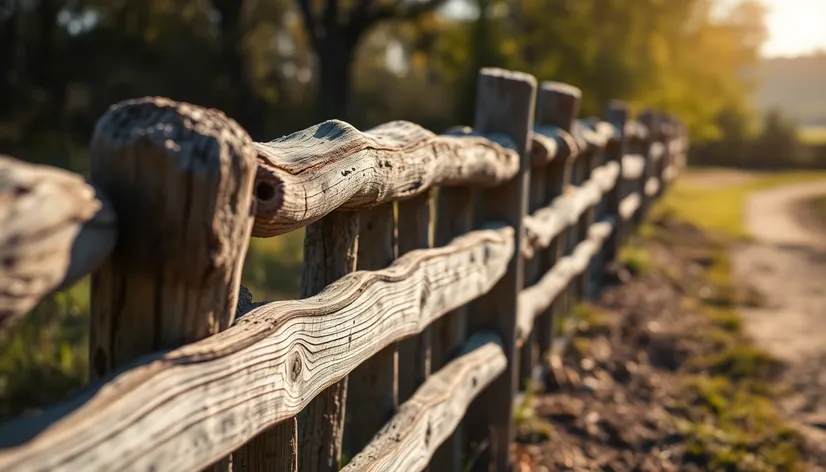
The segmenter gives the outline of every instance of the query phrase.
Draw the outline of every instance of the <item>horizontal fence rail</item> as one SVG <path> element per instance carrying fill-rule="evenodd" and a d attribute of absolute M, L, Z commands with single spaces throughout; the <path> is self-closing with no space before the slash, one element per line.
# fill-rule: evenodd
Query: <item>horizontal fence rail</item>
<path fill-rule="evenodd" d="M 219 112 L 158 97 L 115 104 L 98 122 L 91 146 L 91 181 L 68 172 L 0 156 L 0 329 L 26 314 L 43 297 L 91 274 L 92 329 L 90 351 L 91 385 L 62 403 L 0 425 L 0 471 L 152 470 L 327 471 L 463 470 L 470 454 L 477 454 L 473 470 L 507 470 L 513 406 L 524 379 L 542 375 L 541 360 L 566 334 L 561 328 L 574 303 L 596 296 L 605 270 L 652 203 L 668 189 L 684 166 L 689 142 L 685 126 L 671 115 L 644 109 L 632 120 L 624 102 L 612 101 L 604 119 L 576 119 L 582 94 L 576 87 L 499 69 L 481 70 L 475 123 L 436 134 L 406 121 L 394 121 L 363 132 L 342 121 L 328 121 L 267 143 L 254 143 L 239 125 Z M 258 302 L 239 280 L 250 237 L 269 237 L 306 227 L 301 300 Z M 343 452 L 353 459 L 340 465 Z"/>

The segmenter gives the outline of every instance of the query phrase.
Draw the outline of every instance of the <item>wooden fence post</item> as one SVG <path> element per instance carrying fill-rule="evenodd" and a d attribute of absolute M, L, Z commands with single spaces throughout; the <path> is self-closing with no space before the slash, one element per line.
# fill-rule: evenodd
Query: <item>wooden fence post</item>
<path fill-rule="evenodd" d="M 487 454 L 481 454 L 476 464 L 477 470 L 486 470 L 488 464 L 494 464 L 497 471 L 506 471 L 509 467 L 509 446 L 514 436 L 512 415 L 517 385 L 518 361 L 516 349 L 516 320 L 518 295 L 523 283 L 521 248 L 524 217 L 527 209 L 527 192 L 530 170 L 530 134 L 532 130 L 536 93 L 536 80 L 532 75 L 487 67 L 479 72 L 474 129 L 481 133 L 505 133 L 514 140 L 521 159 L 519 172 L 510 182 L 496 188 L 480 191 L 476 207 L 477 227 L 492 221 L 503 221 L 513 226 L 515 242 L 514 252 L 506 273 L 489 292 L 474 303 L 475 314 L 468 319 L 470 331 L 494 331 L 501 337 L 508 363 L 506 371 L 486 388 L 471 406 L 466 417 L 468 440 L 480 446 L 487 440 Z"/>
<path fill-rule="evenodd" d="M 234 321 L 241 274 L 253 223 L 253 180 L 257 168 L 255 148 L 249 136 L 238 124 L 220 112 L 161 98 L 145 98 L 123 102 L 111 108 L 97 123 L 91 146 L 91 178 L 109 197 L 118 217 L 119 235 L 114 252 L 92 275 L 91 294 L 90 378 L 101 378 L 116 368 L 142 355 L 195 342 L 225 329 Z"/>
<path fill-rule="evenodd" d="M 357 367 L 349 376 L 347 399 L 347 419 L 345 435 L 346 452 L 351 456 L 361 451 L 385 423 L 391 419 L 398 405 L 398 354 L 396 344 L 391 344 Z M 394 205 L 390 202 L 360 213 L 359 245 L 357 266 L 359 270 L 379 270 L 388 267 L 396 257 Z"/>
<path fill-rule="evenodd" d="M 399 401 L 403 403 L 410 398 L 429 375 L 431 370 L 432 342 L 431 328 L 427 327 L 419 335 L 410 337 L 398 343 L 399 355 Z M 431 202 L 431 192 L 426 193 L 398 203 L 399 251 L 400 256 L 417 249 L 433 247 L 433 235 L 430 218 Z"/>
<path fill-rule="evenodd" d="M 439 247 L 445 246 L 456 237 L 472 230 L 473 198 L 474 190 L 469 187 L 442 187 L 438 189 L 435 234 L 435 244 Z M 432 324 L 432 352 L 431 365 L 434 372 L 443 367 L 461 347 L 466 338 L 467 330 L 467 304 L 445 315 Z M 450 437 L 436 451 L 431 461 L 431 466 L 433 471 L 460 472 L 463 468 L 464 421 L 460 423 Z"/>
<path fill-rule="evenodd" d="M 320 220 L 308 226 L 305 233 L 303 270 L 302 277 L 302 298 L 306 298 L 317 294 L 330 284 L 356 269 L 358 246 L 359 212 L 335 211 Z M 347 378 L 344 378 L 315 397 L 298 416 L 298 435 L 300 447 L 298 465 L 298 470 L 310 472 L 328 472 L 337 471 L 341 460 L 343 432 L 347 391 Z"/>
<path fill-rule="evenodd" d="M 536 114 L 536 126 L 555 126 L 569 133 L 573 130 L 574 123 L 579 111 L 581 99 L 581 90 L 571 85 L 558 82 L 543 82 L 539 91 Z M 573 148 L 559 158 L 552 160 L 545 170 L 546 186 L 548 191 L 547 200 L 549 204 L 554 198 L 563 195 L 572 182 L 577 149 Z M 545 354 L 550 350 L 553 337 L 558 330 L 564 314 L 570 309 L 567 291 L 563 291 L 548 311 L 537 318 L 537 328 L 540 353 Z M 546 256 L 546 269 L 552 268 L 567 250 L 569 230 L 564 230 L 552 242 Z"/>
<path fill-rule="evenodd" d="M 603 264 L 608 265 L 613 263 L 616 259 L 621 241 L 620 230 L 622 223 L 619 213 L 619 205 L 624 195 L 624 191 L 622 168 L 622 159 L 627 150 L 626 127 L 629 111 L 626 103 L 618 100 L 611 100 L 606 113 L 606 120 L 616 128 L 619 134 L 618 140 L 609 141 L 606 151 L 606 161 L 619 163 L 619 172 L 615 186 L 607 195 L 605 213 L 615 218 L 614 228 L 604 247 Z"/>
<path fill-rule="evenodd" d="M 528 337 L 524 342 L 520 350 L 519 374 L 520 390 L 526 390 L 530 381 L 534 380 L 534 375 L 541 351 L 538 345 L 538 329 L 533 329 Z M 528 211 L 532 213 L 543 207 L 547 202 L 547 192 L 544 166 L 532 168 L 530 176 Z M 524 286 L 534 285 L 545 273 L 545 261 L 542 253 L 538 253 L 525 262 Z"/>
<path fill-rule="evenodd" d="M 643 143 L 642 155 L 645 160 L 644 170 L 639 188 L 640 196 L 640 206 L 634 218 L 634 226 L 640 225 L 647 215 L 650 209 L 652 198 L 646 195 L 646 184 L 651 177 L 656 175 L 656 163 L 652 155 L 652 150 L 653 144 L 659 140 L 659 117 L 655 110 L 649 109 L 644 109 L 638 115 L 638 120 L 646 126 L 648 132 Z"/>

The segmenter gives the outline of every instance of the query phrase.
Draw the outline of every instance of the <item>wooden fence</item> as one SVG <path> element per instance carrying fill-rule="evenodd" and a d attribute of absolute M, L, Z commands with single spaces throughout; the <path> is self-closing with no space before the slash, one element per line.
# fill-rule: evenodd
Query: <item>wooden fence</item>
<path fill-rule="evenodd" d="M 531 75 L 497 69 L 481 70 L 474 125 L 436 135 L 409 122 L 396 121 L 362 132 L 341 121 L 329 121 L 267 143 L 254 143 L 240 126 L 219 112 L 161 98 L 136 99 L 115 105 L 98 121 L 91 146 L 91 183 L 66 171 L 0 158 L 0 318 L 3 325 L 30 310 L 39 299 L 91 272 L 91 385 L 65 402 L 0 426 L 0 471 L 35 471 L 338 470 L 341 452 L 355 453 L 344 471 L 460 470 L 472 459 L 476 468 L 506 470 L 513 433 L 512 415 L 521 380 L 539 374 L 540 359 L 564 333 L 559 327 L 574 302 L 594 296 L 603 272 L 632 228 L 683 167 L 688 142 L 684 126 L 671 116 L 644 110 L 632 121 L 623 102 L 613 102 L 601 119 L 577 120 L 581 91 L 569 85 L 547 82 L 539 86 Z M 273 237 L 306 226 L 301 301 L 256 302 L 239 281 L 250 237 Z"/>

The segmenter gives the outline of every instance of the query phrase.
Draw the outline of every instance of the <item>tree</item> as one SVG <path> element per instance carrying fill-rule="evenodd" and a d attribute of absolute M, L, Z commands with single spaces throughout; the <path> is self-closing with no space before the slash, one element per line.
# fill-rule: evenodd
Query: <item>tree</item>
<path fill-rule="evenodd" d="M 348 116 L 348 105 L 352 90 L 353 62 L 355 51 L 366 32 L 380 22 L 390 20 L 409 20 L 418 18 L 422 14 L 432 11 L 444 4 L 447 0 L 427 0 L 418 3 L 410 4 L 403 0 L 397 0 L 393 3 L 375 5 L 372 0 L 360 0 L 353 6 L 347 7 L 342 0 L 326 0 L 322 12 L 318 16 L 313 10 L 310 0 L 298 0 L 306 31 L 317 57 L 319 77 L 319 111 L 321 119 L 343 118 Z M 346 19 L 341 13 L 346 9 Z"/>

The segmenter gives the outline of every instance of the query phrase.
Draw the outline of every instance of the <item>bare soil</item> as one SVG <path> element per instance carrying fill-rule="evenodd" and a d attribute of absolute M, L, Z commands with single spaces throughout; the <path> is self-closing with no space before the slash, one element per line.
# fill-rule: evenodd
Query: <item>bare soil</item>
<path fill-rule="evenodd" d="M 529 403 L 534 417 L 519 424 L 519 438 L 510 451 L 517 471 L 687 471 L 718 470 L 802 470 L 791 466 L 765 464 L 756 458 L 782 441 L 806 458 L 807 470 L 821 470 L 819 464 L 826 464 L 826 456 L 780 424 L 741 426 L 747 433 L 751 428 L 772 430 L 760 437 L 744 438 L 740 447 L 747 453 L 727 458 L 725 449 L 730 445 L 711 446 L 695 431 L 715 419 L 702 389 L 695 392 L 686 381 L 706 377 L 700 360 L 720 353 L 721 341 L 708 334 L 725 331 L 705 314 L 696 303 L 714 303 L 715 289 L 709 287 L 706 273 L 714 262 L 713 242 L 698 230 L 688 225 L 661 222 L 656 232 L 659 239 L 644 244 L 655 261 L 656 270 L 631 276 L 621 268 L 617 269 L 615 277 L 624 281 L 606 289 L 599 299 L 577 323 L 572 339 L 558 355 L 551 358 L 552 371 L 548 381 Z M 760 380 L 772 384 L 786 374 L 783 363 L 761 359 Z M 732 408 L 741 408 L 733 398 L 726 398 Z"/>

